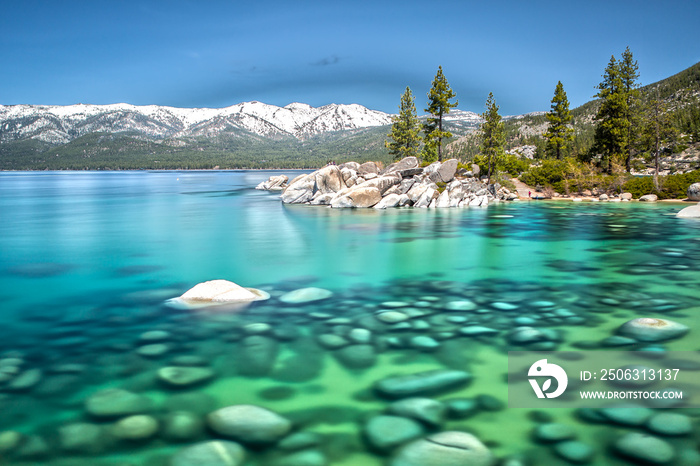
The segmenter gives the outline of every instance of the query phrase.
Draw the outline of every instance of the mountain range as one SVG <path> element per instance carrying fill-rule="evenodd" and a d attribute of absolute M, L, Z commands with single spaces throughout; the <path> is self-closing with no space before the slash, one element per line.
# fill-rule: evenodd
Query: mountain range
<path fill-rule="evenodd" d="M 0 170 L 51 169 L 121 169 L 228 168 L 313 168 L 332 160 L 337 162 L 374 160 L 391 162 L 384 145 L 393 115 L 356 105 L 332 104 L 316 108 L 304 103 L 294 103 L 281 107 L 253 101 L 218 109 L 206 108 L 187 109 L 162 106 L 136 106 L 127 104 L 51 106 L 35 105 L 0 105 Z M 680 110 L 689 114 L 683 118 L 697 123 L 698 99 L 700 95 L 700 63 L 669 78 L 642 88 L 642 95 L 660 94 L 677 116 Z M 456 136 L 445 149 L 449 155 L 469 159 L 478 149 L 473 132 L 482 121 L 479 114 L 453 108 L 444 121 L 445 128 Z M 543 144 L 540 135 L 547 126 L 543 111 L 505 118 L 509 147 Z M 599 102 L 591 101 L 572 111 L 579 142 L 589 145 L 593 132 L 592 118 Z M 697 129 L 682 127 L 681 131 L 696 138 Z"/>

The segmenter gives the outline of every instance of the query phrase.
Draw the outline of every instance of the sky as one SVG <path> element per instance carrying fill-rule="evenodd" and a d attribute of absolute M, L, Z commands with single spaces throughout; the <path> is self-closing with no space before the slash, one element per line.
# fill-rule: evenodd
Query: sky
<path fill-rule="evenodd" d="M 492 91 L 503 116 L 548 110 L 557 81 L 561 80 L 573 108 L 591 100 L 611 55 L 619 57 L 628 45 L 639 63 L 640 84 L 649 84 L 679 72 L 700 61 L 700 1 L 597 1 L 426 1 L 340 0 L 311 1 L 227 0 L 195 1 L 7 0 L 0 9 L 0 105 L 26 104 L 51 105 L 127 103 L 131 104 L 219 108 L 253 100 L 280 106 L 299 101 L 315 106 L 353 103 L 395 114 L 406 85 L 413 90 L 419 115 L 424 113 L 429 89 L 439 65 L 456 94 L 460 109 L 482 113 L 488 93 Z"/>

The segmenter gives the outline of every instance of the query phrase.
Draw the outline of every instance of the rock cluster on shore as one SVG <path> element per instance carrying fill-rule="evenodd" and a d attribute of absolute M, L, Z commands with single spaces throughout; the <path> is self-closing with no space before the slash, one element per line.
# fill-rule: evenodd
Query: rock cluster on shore
<path fill-rule="evenodd" d="M 312 173 L 301 175 L 291 181 L 281 195 L 282 201 L 287 204 L 327 205 L 336 208 L 366 208 L 373 207 L 378 209 L 409 206 L 426 208 L 431 207 L 443 208 L 450 207 L 484 206 L 494 202 L 518 199 L 518 195 L 497 184 L 487 185 L 478 179 L 478 166 L 471 171 L 461 170 L 458 179 L 458 160 L 452 159 L 442 162 L 435 162 L 425 167 L 420 167 L 416 157 L 407 157 L 382 169 L 374 162 L 359 163 L 351 162 L 340 165 L 329 165 Z M 258 185 L 258 189 L 267 189 L 263 186 L 273 185 L 277 182 L 271 178 L 267 181 Z"/>

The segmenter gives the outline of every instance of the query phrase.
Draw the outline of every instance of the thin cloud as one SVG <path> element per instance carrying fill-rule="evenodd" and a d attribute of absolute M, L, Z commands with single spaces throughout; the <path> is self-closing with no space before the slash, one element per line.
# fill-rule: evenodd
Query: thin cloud
<path fill-rule="evenodd" d="M 341 58 L 336 55 L 332 55 L 328 57 L 326 57 L 316 62 L 311 63 L 312 66 L 327 66 L 334 65 L 340 62 Z"/>

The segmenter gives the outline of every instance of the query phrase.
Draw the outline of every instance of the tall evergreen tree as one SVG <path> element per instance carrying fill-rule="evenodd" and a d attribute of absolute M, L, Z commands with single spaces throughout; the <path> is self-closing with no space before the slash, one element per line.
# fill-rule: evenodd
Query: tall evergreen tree
<path fill-rule="evenodd" d="M 499 113 L 499 108 L 496 103 L 492 93 L 489 93 L 486 103 L 486 110 L 481 116 L 484 120 L 480 127 L 481 153 L 488 159 L 488 179 L 487 184 L 490 184 L 491 177 L 497 168 L 498 162 L 504 153 L 505 137 L 504 124 Z"/>
<path fill-rule="evenodd" d="M 440 66 L 433 81 L 431 89 L 428 94 L 429 99 L 428 106 L 425 110 L 431 115 L 427 120 L 423 127 L 425 144 L 423 160 L 427 160 L 432 159 L 436 154 L 438 160 L 442 161 L 442 152 L 443 138 L 448 138 L 453 137 L 451 133 L 443 130 L 443 116 L 450 113 L 450 109 L 458 105 L 458 101 L 450 102 L 456 95 L 450 87 L 446 79 Z"/>
<path fill-rule="evenodd" d="M 551 111 L 546 115 L 549 125 L 544 135 L 547 142 L 547 153 L 554 156 L 559 160 L 568 147 L 569 142 L 573 141 L 573 129 L 569 125 L 573 118 L 569 109 L 569 101 L 560 80 L 556 86 L 554 96 L 551 102 Z"/>
<path fill-rule="evenodd" d="M 655 90 L 655 97 L 649 102 L 645 112 L 646 118 L 644 118 L 641 142 L 642 147 L 652 154 L 654 162 L 654 174 L 653 178 L 656 189 L 659 190 L 658 176 L 659 174 L 659 157 L 662 145 L 667 144 L 675 138 L 676 133 L 670 112 L 664 102 L 660 99 L 658 85 Z"/>
<path fill-rule="evenodd" d="M 601 155 L 601 165 L 606 172 L 611 173 L 613 160 L 624 158 L 627 150 L 629 124 L 627 99 L 624 90 L 624 84 L 621 77 L 620 67 L 616 59 L 612 56 L 603 76 L 603 81 L 596 87 L 599 91 L 595 96 L 601 99 L 601 104 L 595 118 L 597 122 L 593 150 Z"/>
<path fill-rule="evenodd" d="M 390 154 L 394 156 L 394 160 L 399 160 L 406 157 L 419 155 L 419 148 L 421 139 L 419 135 L 420 127 L 413 96 L 411 89 L 407 86 L 405 91 L 401 98 L 399 107 L 400 111 L 398 115 L 394 117 L 391 132 L 387 136 L 393 140 L 393 142 L 385 141 L 385 146 L 388 150 Z"/>
<path fill-rule="evenodd" d="M 627 145 L 625 155 L 625 166 L 628 174 L 631 170 L 632 152 L 637 145 L 638 135 L 641 128 L 640 113 L 640 98 L 639 85 L 637 81 L 639 77 L 638 64 L 629 48 L 627 46 L 619 62 L 620 77 L 622 84 L 622 91 L 625 95 L 627 111 L 626 118 L 628 122 L 627 133 Z"/>

